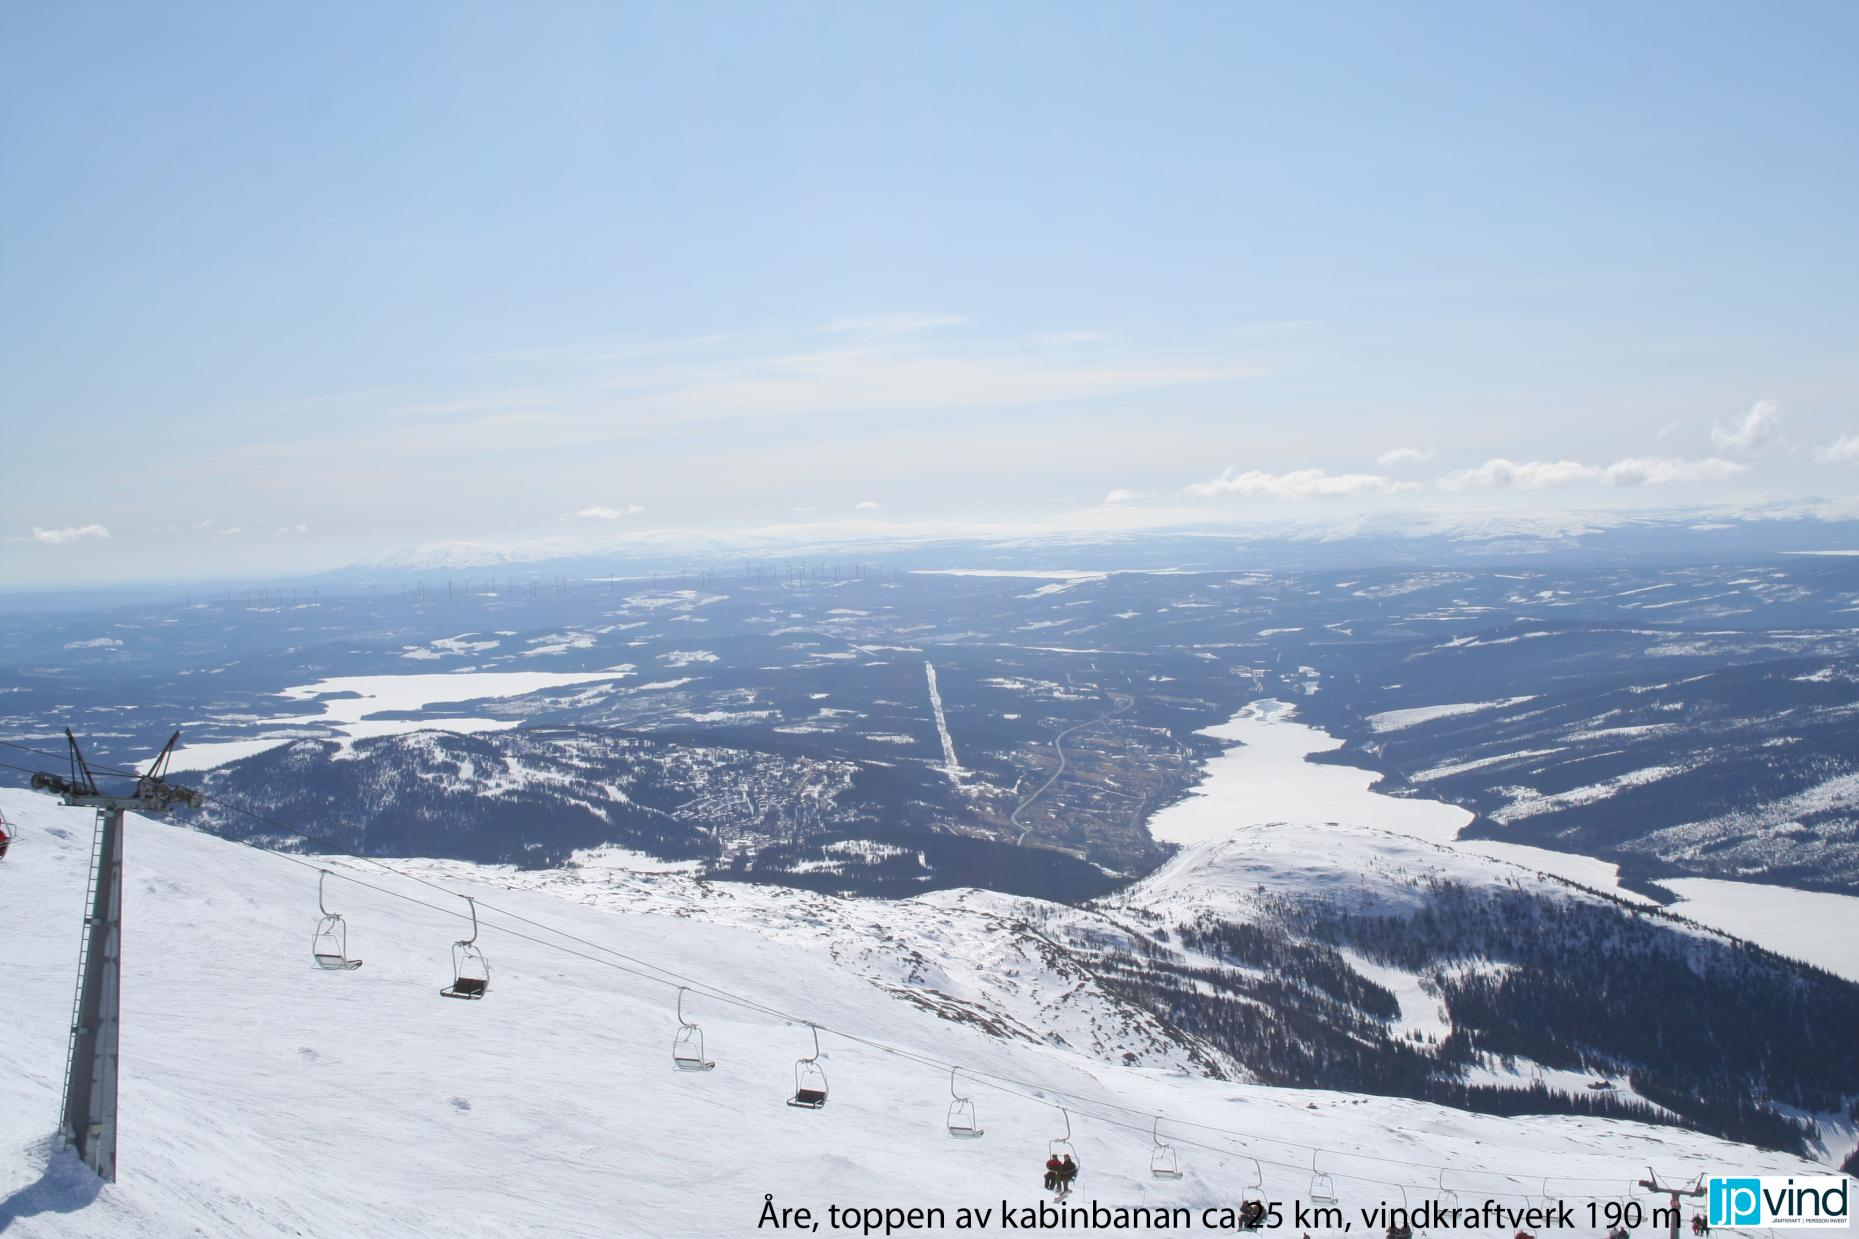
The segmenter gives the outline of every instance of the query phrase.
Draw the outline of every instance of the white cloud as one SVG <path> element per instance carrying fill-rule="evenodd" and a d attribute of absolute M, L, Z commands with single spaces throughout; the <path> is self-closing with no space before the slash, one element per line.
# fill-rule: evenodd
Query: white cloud
<path fill-rule="evenodd" d="M 1748 471 L 1746 465 L 1716 457 L 1694 460 L 1679 458 L 1623 458 L 1605 469 L 1607 483 L 1618 486 L 1649 485 L 1725 480 Z"/>
<path fill-rule="evenodd" d="M 120 648 L 123 644 L 122 640 L 105 637 L 83 640 L 77 640 L 66 643 L 63 648 L 70 650 L 93 649 Z"/>
<path fill-rule="evenodd" d="M 1145 497 L 1145 493 L 1133 489 L 1120 487 L 1109 492 L 1101 502 L 1108 504 L 1117 504 L 1130 502 Z"/>
<path fill-rule="evenodd" d="M 1231 495 L 1291 499 L 1331 496 L 1355 496 L 1392 493 L 1417 488 L 1414 483 L 1400 482 L 1384 476 L 1368 474 L 1332 474 L 1323 469 L 1311 468 L 1275 474 L 1259 471 L 1240 472 L 1230 465 L 1217 478 L 1187 486 L 1184 493 L 1200 497 Z"/>
<path fill-rule="evenodd" d="M 1682 423 L 1680 419 L 1674 419 L 1669 422 L 1656 433 L 1655 438 L 1659 440 L 1664 440 L 1680 429 Z"/>
<path fill-rule="evenodd" d="M 40 543 L 54 545 L 61 545 L 79 541 L 93 539 L 102 540 L 110 538 L 110 531 L 105 525 L 92 523 L 83 526 L 45 529 L 36 526 L 32 527 L 32 539 Z"/>
<path fill-rule="evenodd" d="M 280 526 L 274 530 L 274 536 L 302 535 L 307 533 L 309 529 L 307 522 L 299 522 L 295 524 Z"/>
<path fill-rule="evenodd" d="M 575 516 L 582 519 L 615 520 L 643 513 L 646 509 L 635 503 L 619 508 L 601 505 L 591 505 L 576 511 Z"/>
<path fill-rule="evenodd" d="M 1516 462 L 1496 457 L 1475 468 L 1454 471 L 1441 479 L 1438 486 L 1447 490 L 1485 489 L 1490 488 L 1532 490 L 1579 484 L 1627 486 L 1722 480 L 1745 472 L 1746 466 L 1716 457 L 1698 460 L 1664 457 L 1625 458 L 1606 466 L 1589 465 L 1571 460 Z"/>
<path fill-rule="evenodd" d="M 1822 463 L 1859 463 L 1859 434 L 1841 436 L 1825 447 L 1817 448 L 1814 454 L 1816 460 Z"/>
<path fill-rule="evenodd" d="M 1757 402 L 1739 424 L 1728 428 L 1720 424 L 1713 425 L 1710 435 L 1712 446 L 1720 451 L 1746 452 L 1763 445 L 1775 438 L 1778 432 L 1781 413 L 1780 407 L 1775 401 L 1764 400 Z"/>
<path fill-rule="evenodd" d="M 1407 464 L 1420 464 L 1432 460 L 1437 454 L 1433 448 L 1423 449 L 1411 447 L 1397 447 L 1382 453 L 1375 462 L 1378 467 L 1387 468 Z"/>
<path fill-rule="evenodd" d="M 1570 460 L 1550 462 L 1515 462 L 1501 458 L 1492 458 L 1479 467 L 1453 471 L 1440 480 L 1439 487 L 1449 490 L 1484 488 L 1538 489 L 1584 482 L 1604 481 L 1604 471 Z"/>
<path fill-rule="evenodd" d="M 861 511 L 875 511 L 879 510 L 884 506 L 880 503 L 872 500 L 863 500 L 854 505 L 854 510 Z"/>
<path fill-rule="evenodd" d="M 238 526 L 231 526 L 217 531 L 220 536 L 236 536 L 242 533 L 242 527 Z"/>

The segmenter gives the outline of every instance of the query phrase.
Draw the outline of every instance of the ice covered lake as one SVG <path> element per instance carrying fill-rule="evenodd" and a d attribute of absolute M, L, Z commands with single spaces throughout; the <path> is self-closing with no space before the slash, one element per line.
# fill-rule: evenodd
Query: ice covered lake
<path fill-rule="evenodd" d="M 464 734 L 515 727 L 520 718 L 459 717 L 390 719 L 379 715 L 417 712 L 441 705 L 521 696 L 545 690 L 622 679 L 636 673 L 630 664 L 589 672 L 461 672 L 331 677 L 281 690 L 280 697 L 316 707 L 317 712 L 268 720 L 269 727 L 290 729 L 259 737 L 182 746 L 175 752 L 172 770 L 201 770 L 245 758 L 305 736 L 329 738 L 330 732 L 347 741 L 420 730 L 442 730 Z"/>
<path fill-rule="evenodd" d="M 1466 853 L 1509 862 L 1635 902 L 1653 902 L 1620 886 L 1617 865 L 1597 858 L 1492 840 L 1461 840 L 1458 836 L 1474 815 L 1458 806 L 1420 798 L 1391 796 L 1374 789 L 1383 776 L 1372 770 L 1309 761 L 1310 756 L 1340 749 L 1342 741 L 1319 728 L 1296 721 L 1296 706 L 1274 698 L 1251 702 L 1227 722 L 1200 732 L 1232 745 L 1207 763 L 1203 778 L 1184 799 L 1154 814 L 1149 825 L 1157 840 L 1188 846 L 1223 838 L 1257 826 L 1278 823 L 1330 825 L 1405 835 Z M 1742 938 L 1859 981 L 1859 897 L 1803 891 L 1777 885 L 1707 879 L 1671 879 L 1660 883 L 1680 898 L 1671 910 L 1705 925 Z"/>

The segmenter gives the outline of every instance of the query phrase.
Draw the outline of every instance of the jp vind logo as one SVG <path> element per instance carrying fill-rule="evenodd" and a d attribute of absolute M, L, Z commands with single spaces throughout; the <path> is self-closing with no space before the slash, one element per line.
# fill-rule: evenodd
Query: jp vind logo
<path fill-rule="evenodd" d="M 1805 1177 L 1712 1177 L 1708 1179 L 1709 1223 L 1714 1227 L 1846 1227 L 1851 1223 L 1850 1182 L 1844 1175 Z"/>

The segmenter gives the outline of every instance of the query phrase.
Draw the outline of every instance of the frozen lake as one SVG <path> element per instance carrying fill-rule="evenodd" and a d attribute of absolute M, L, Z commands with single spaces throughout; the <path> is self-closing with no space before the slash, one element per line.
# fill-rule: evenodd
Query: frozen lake
<path fill-rule="evenodd" d="M 1618 885 L 1618 866 L 1600 859 L 1500 841 L 1458 839 L 1460 831 L 1474 819 L 1469 811 L 1440 801 L 1387 795 L 1374 789 L 1382 774 L 1356 767 L 1310 762 L 1309 757 L 1341 748 L 1342 741 L 1319 728 L 1295 721 L 1295 706 L 1272 698 L 1251 702 L 1228 722 L 1200 732 L 1235 744 L 1207 763 L 1203 779 L 1185 799 L 1157 813 L 1149 823 L 1156 839 L 1186 845 L 1217 839 L 1254 826 L 1275 823 L 1327 824 L 1400 834 L 1549 874 L 1635 902 L 1653 902 Z"/>
<path fill-rule="evenodd" d="M 548 689 L 622 679 L 636 673 L 629 663 L 599 671 L 578 673 L 530 672 L 461 672 L 333 677 L 282 690 L 279 696 L 316 707 L 318 712 L 269 720 L 269 726 L 284 729 L 268 736 L 181 746 L 170 763 L 173 770 L 200 770 L 246 758 L 299 738 L 327 736 L 331 730 L 347 741 L 420 730 L 441 730 L 464 734 L 516 727 L 522 720 L 479 717 L 447 717 L 436 719 L 382 719 L 379 714 L 418 711 L 444 704 L 520 696 Z M 354 694 L 321 701 L 314 700 L 327 694 Z"/>
<path fill-rule="evenodd" d="M 1235 744 L 1207 763 L 1203 779 L 1186 798 L 1153 815 L 1149 826 L 1157 840 L 1188 845 L 1219 838 L 1254 825 L 1279 822 L 1345 825 L 1393 831 L 1438 843 L 1451 843 L 1473 816 L 1466 810 L 1436 801 L 1391 797 L 1372 790 L 1383 775 L 1361 768 L 1311 763 L 1307 757 L 1341 748 L 1342 741 L 1315 727 L 1294 721 L 1295 707 L 1283 701 L 1264 699 L 1250 703 L 1228 722 L 1199 732 Z"/>
<path fill-rule="evenodd" d="M 1820 967 L 1859 982 L 1859 897 L 1801 890 L 1776 885 L 1697 878 L 1660 880 L 1659 884 L 1680 897 L 1671 910 L 1698 922 L 1759 944 L 1779 953 Z"/>

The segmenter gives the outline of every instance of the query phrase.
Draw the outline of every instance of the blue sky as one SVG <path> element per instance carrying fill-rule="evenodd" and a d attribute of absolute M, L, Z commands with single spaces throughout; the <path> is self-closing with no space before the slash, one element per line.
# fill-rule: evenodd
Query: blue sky
<path fill-rule="evenodd" d="M 142 575 L 151 554 L 189 574 L 326 567 L 398 546 L 850 521 L 1141 522 L 1416 507 L 1657 504 L 1852 494 L 1859 477 L 1859 299 L 1859 7 L 1848 4 L 910 4 L 108 5 L 0 5 L 0 359 L 10 460 L 0 575 L 16 583 Z"/>

